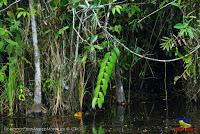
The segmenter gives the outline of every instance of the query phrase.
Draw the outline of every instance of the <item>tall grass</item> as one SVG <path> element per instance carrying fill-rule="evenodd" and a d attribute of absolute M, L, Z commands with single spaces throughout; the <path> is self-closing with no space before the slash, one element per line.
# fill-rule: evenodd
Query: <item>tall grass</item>
<path fill-rule="evenodd" d="M 6 83 L 7 86 L 6 87 L 7 94 L 8 98 L 9 106 L 9 115 L 13 115 L 13 108 L 14 96 L 14 92 L 17 87 L 17 82 L 16 84 L 17 78 L 17 69 L 16 67 L 17 59 L 13 58 L 10 58 L 9 61 L 9 74 L 8 79 Z"/>

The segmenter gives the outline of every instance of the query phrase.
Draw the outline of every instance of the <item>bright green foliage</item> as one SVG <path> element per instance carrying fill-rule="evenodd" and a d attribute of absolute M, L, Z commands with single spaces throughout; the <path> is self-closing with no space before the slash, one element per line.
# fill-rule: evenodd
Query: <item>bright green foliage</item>
<path fill-rule="evenodd" d="M 92 129 L 92 134 L 105 134 L 105 131 L 103 127 L 102 129 L 101 125 L 98 129 L 98 131 L 94 126 Z"/>
<path fill-rule="evenodd" d="M 14 19 L 12 12 L 7 12 L 8 16 L 10 17 L 8 22 L 10 23 L 9 27 L 8 29 L 5 25 L 3 26 L 0 25 L 0 53 L 4 54 L 4 53 L 8 54 L 7 59 L 8 57 L 8 62 L 3 66 L 1 67 L 0 72 L 0 82 L 1 82 L 3 86 L 2 86 L 4 90 L 2 91 L 1 98 L 3 100 L 7 100 L 9 104 L 9 114 L 12 115 L 13 113 L 13 108 L 16 89 L 17 89 L 19 81 L 20 78 L 18 64 L 19 66 L 19 58 L 22 54 L 21 37 L 19 33 L 20 29 L 20 22 Z M 6 77 L 5 72 L 7 70 L 8 70 L 8 74 Z M 23 96 L 21 98 L 23 101 Z"/>
<path fill-rule="evenodd" d="M 0 70 L 0 82 L 4 82 L 4 81 L 6 77 L 5 71 L 7 68 L 7 66 L 3 66 Z"/>
<path fill-rule="evenodd" d="M 164 37 L 160 40 L 162 41 L 161 46 L 162 49 L 167 51 L 168 53 L 174 46 L 175 48 L 176 41 L 175 40 L 172 36 L 170 37 Z"/>
<path fill-rule="evenodd" d="M 191 12 L 185 16 L 183 16 L 183 21 L 184 19 L 183 23 L 178 23 L 173 27 L 179 30 L 178 36 L 180 37 L 189 36 L 190 39 L 193 39 L 194 37 L 194 31 L 195 31 L 193 27 L 189 26 L 192 24 L 190 24 L 195 18 L 196 20 L 196 16 L 190 15 L 194 12 Z"/>
<path fill-rule="evenodd" d="M 162 49 L 167 51 L 168 52 L 173 52 L 173 50 L 175 50 L 175 56 L 179 57 L 183 57 L 183 54 L 180 53 L 178 48 L 176 45 L 176 44 L 180 44 L 180 45 L 184 44 L 185 45 L 183 48 L 184 52 L 182 53 L 190 53 L 191 51 L 190 47 L 189 45 L 194 38 L 195 38 L 197 31 L 197 29 L 196 31 L 192 22 L 196 22 L 195 21 L 197 17 L 192 15 L 195 12 L 193 11 L 185 15 L 183 13 L 183 22 L 175 24 L 174 28 L 179 30 L 178 35 L 177 35 L 179 38 L 172 36 L 168 37 L 164 37 L 160 40 L 162 41 L 161 46 Z M 195 57 L 194 55 L 190 55 L 185 57 L 181 60 L 184 62 L 184 72 L 180 75 L 174 77 L 174 85 L 179 79 L 183 78 L 186 80 L 189 78 L 194 78 L 196 75 L 196 64 Z M 183 5 L 181 4 L 181 0 L 180 0 L 177 2 L 172 4 L 182 10 Z M 185 41 L 185 39 L 190 39 L 187 41 Z M 176 51 L 175 49 L 172 48 L 176 48 Z M 182 39 L 182 43 L 181 41 Z M 197 22 L 198 24 L 198 21 Z"/>
<path fill-rule="evenodd" d="M 19 18 L 23 16 L 24 17 L 29 17 L 30 15 L 29 11 L 27 11 L 23 8 L 18 8 L 17 11 L 18 11 L 17 18 Z M 32 11 L 35 13 L 36 13 L 36 11 Z"/>
<path fill-rule="evenodd" d="M 128 19 L 129 18 L 136 16 L 138 13 L 142 13 L 141 12 L 140 6 L 136 5 L 124 5 L 122 6 L 121 7 L 121 12 L 127 14 L 128 15 Z"/>
<path fill-rule="evenodd" d="M 98 104 L 98 107 L 101 108 L 103 103 L 104 103 L 104 98 L 106 94 L 108 86 L 108 83 L 113 70 L 114 70 L 117 59 L 120 54 L 120 52 L 118 48 L 114 48 L 111 52 L 107 52 L 104 57 L 101 63 L 97 81 L 95 91 L 94 89 L 94 94 L 92 102 L 92 108 L 95 108 L 96 104 Z"/>
<path fill-rule="evenodd" d="M 184 7 L 184 6 L 181 1 L 182 0 L 178 0 L 178 1 L 171 4 L 174 6 L 180 8 L 180 9 Z"/>
<path fill-rule="evenodd" d="M 56 34 L 56 38 L 57 38 L 62 35 L 63 35 L 66 30 L 69 29 L 69 26 L 66 26 L 60 29 L 59 30 Z"/>
<path fill-rule="evenodd" d="M 14 96 L 14 92 L 17 86 L 17 76 L 18 78 L 17 73 L 16 66 L 17 60 L 15 58 L 11 58 L 10 60 L 9 67 L 9 74 L 8 79 L 6 83 L 7 84 L 6 87 L 7 93 L 9 104 L 9 114 L 13 114 L 13 108 Z"/>
<path fill-rule="evenodd" d="M 18 99 L 21 101 L 25 101 L 25 94 L 23 89 L 24 89 L 23 85 L 20 85 L 18 91 Z"/>
<path fill-rule="evenodd" d="M 113 7 L 112 10 L 112 14 L 115 15 L 116 13 L 121 14 L 122 7 L 119 5 L 117 5 Z"/>
<path fill-rule="evenodd" d="M 11 39 L 11 34 L 8 30 L 4 28 L 0 28 L 0 52 L 6 52 L 10 55 L 14 54 L 19 55 L 21 54 L 21 49 L 22 49 L 20 45 L 21 44 L 17 44 L 19 43 Z"/>
<path fill-rule="evenodd" d="M 192 55 L 188 55 L 190 56 L 187 56 L 182 59 L 185 65 L 184 67 L 184 71 L 181 75 L 177 76 L 174 77 L 174 84 L 176 84 L 176 83 L 180 78 L 184 78 L 186 80 L 189 78 L 194 78 L 196 72 L 195 68 L 196 70 L 196 66 L 194 57 Z M 178 55 L 180 57 L 184 56 L 177 50 L 179 49 L 176 49 L 176 50 L 176 55 Z"/>
<path fill-rule="evenodd" d="M 0 7 L 4 6 L 2 5 L 7 5 L 8 1 L 6 0 L 0 0 Z"/>
<path fill-rule="evenodd" d="M 38 10 L 30 10 L 28 1 L 18 1 L 0 0 L 0 59 L 1 63 L 0 68 L 0 106 L 3 107 L 1 112 L 7 112 L 9 104 L 11 113 L 13 107 L 19 102 L 22 104 L 26 102 L 31 102 L 29 97 L 24 93 L 24 87 L 33 88 L 33 76 L 31 75 L 35 68 L 32 67 L 34 63 L 31 33 L 30 13 L 37 14 L 36 19 L 39 49 L 40 49 L 42 77 L 45 81 L 42 85 L 43 97 L 46 106 L 51 110 L 56 111 L 60 109 L 68 111 L 76 109 L 76 101 L 78 89 L 82 89 L 80 93 L 88 93 L 92 92 L 89 87 L 93 86 L 96 73 L 97 63 L 99 62 L 100 54 L 104 56 L 99 70 L 93 97 L 92 104 L 93 109 L 97 104 L 100 109 L 104 101 L 110 79 L 119 55 L 116 51 L 120 51 L 116 48 L 105 54 L 105 50 L 113 47 L 113 42 L 119 42 L 120 47 L 126 47 L 133 51 L 123 51 L 120 61 L 124 64 L 120 70 L 122 75 L 127 77 L 123 80 L 129 88 L 136 85 L 137 79 L 132 79 L 132 76 L 144 77 L 154 73 L 154 66 L 158 62 L 151 62 L 150 65 L 148 60 L 143 60 L 136 66 L 138 69 L 134 69 L 135 65 L 141 58 L 133 54 L 132 52 L 148 57 L 170 59 L 181 57 L 191 52 L 199 41 L 200 22 L 198 6 L 199 0 L 193 0 L 189 1 L 183 0 L 146 0 L 141 1 L 137 0 L 74 0 L 50 0 L 46 4 L 42 1 L 37 1 L 33 6 Z M 173 73 L 180 73 L 174 79 L 174 84 L 180 79 L 200 78 L 197 66 L 200 64 L 199 52 L 194 53 L 189 56 L 182 59 L 184 66 L 183 72 L 175 67 Z M 161 44 L 161 49 L 168 52 L 166 56 L 156 48 Z M 81 105 L 84 100 L 79 95 Z M 69 90 L 63 90 L 63 87 L 69 87 Z M 68 108 L 68 106 L 73 107 L 74 109 Z"/>
<path fill-rule="evenodd" d="M 191 38 L 189 39 L 193 39 L 194 38 L 193 29 L 192 27 L 188 26 L 188 23 L 179 23 L 177 24 L 173 27 L 180 30 L 178 34 L 180 38 L 181 37 L 185 35 L 187 36 L 187 35 Z"/>
<path fill-rule="evenodd" d="M 113 32 L 117 32 L 119 35 L 122 29 L 121 25 L 115 25 L 113 28 L 112 25 L 109 29 Z"/>

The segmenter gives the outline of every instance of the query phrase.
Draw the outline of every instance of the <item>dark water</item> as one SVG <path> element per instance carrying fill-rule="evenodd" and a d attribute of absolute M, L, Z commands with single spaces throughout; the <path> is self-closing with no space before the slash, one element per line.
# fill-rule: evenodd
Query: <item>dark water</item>
<path fill-rule="evenodd" d="M 187 123 L 191 123 L 193 128 L 200 128 L 200 108 L 198 105 L 187 103 L 183 103 L 180 99 L 168 102 L 168 110 L 166 110 L 165 102 L 161 103 L 155 102 L 147 102 L 133 103 L 128 106 L 124 107 L 119 106 L 115 105 L 110 110 L 104 111 L 100 111 L 95 114 L 89 114 L 84 116 L 83 120 L 73 118 L 73 115 L 57 116 L 31 117 L 33 118 L 17 117 L 12 118 L 14 119 L 5 118 L 1 118 L 0 129 L 1 129 L 0 133 L 2 134 L 6 133 L 21 134 L 32 134 L 55 133 L 59 134 L 60 133 L 73 134 L 77 133 L 84 134 L 89 133 L 93 134 L 116 133 L 148 134 L 178 133 L 182 134 L 186 133 L 188 132 L 175 132 L 171 130 L 179 126 L 177 118 L 180 117 L 191 118 L 193 119 Z M 194 132 L 189 132 L 192 134 L 200 134 L 200 131 L 196 131 Z"/>

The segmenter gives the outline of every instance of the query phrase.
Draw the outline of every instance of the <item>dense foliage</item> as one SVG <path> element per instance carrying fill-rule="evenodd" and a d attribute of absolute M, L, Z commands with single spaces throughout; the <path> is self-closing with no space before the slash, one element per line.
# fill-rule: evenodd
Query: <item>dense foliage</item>
<path fill-rule="evenodd" d="M 128 97 L 128 103 L 138 91 L 137 89 L 144 89 L 144 80 L 153 78 L 157 84 L 166 85 L 166 89 L 178 83 L 187 85 L 183 90 L 188 97 L 197 101 L 200 94 L 199 84 L 200 74 L 200 54 L 199 50 L 200 44 L 200 21 L 199 0 L 140 0 L 126 0 L 122 1 L 118 0 L 33 0 L 26 1 L 20 0 L 14 2 L 7 0 L 0 0 L 0 7 L 0 106 L 1 114 L 8 113 L 26 113 L 28 108 L 29 110 L 34 102 L 33 96 L 37 94 L 37 88 L 35 80 L 41 80 L 42 97 L 43 109 L 47 109 L 50 114 L 60 114 L 64 112 L 72 112 L 78 110 L 82 110 L 82 105 L 94 108 L 97 103 L 100 109 L 105 101 L 104 97 L 114 95 L 113 91 L 114 81 L 122 81 L 125 91 L 125 97 Z M 40 60 L 41 79 L 33 78 L 36 67 L 35 60 Z M 33 22 L 35 16 L 38 43 L 34 45 L 34 34 Z M 163 70 L 170 72 L 167 79 L 162 70 Z M 167 80 L 169 87 L 163 81 L 163 79 Z M 33 9 L 30 10 L 30 6 L 33 1 Z M 181 80 L 188 80 L 185 84 Z M 114 68 L 116 63 L 119 68 Z M 122 77 L 117 77 L 119 72 Z M 165 70 L 163 63 L 165 63 Z"/>

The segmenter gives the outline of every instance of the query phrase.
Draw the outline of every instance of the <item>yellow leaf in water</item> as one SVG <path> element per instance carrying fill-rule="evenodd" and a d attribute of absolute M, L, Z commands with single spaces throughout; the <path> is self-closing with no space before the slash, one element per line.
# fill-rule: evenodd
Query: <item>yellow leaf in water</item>
<path fill-rule="evenodd" d="M 74 115 L 75 118 L 82 118 L 83 114 L 83 112 L 76 112 Z"/>

